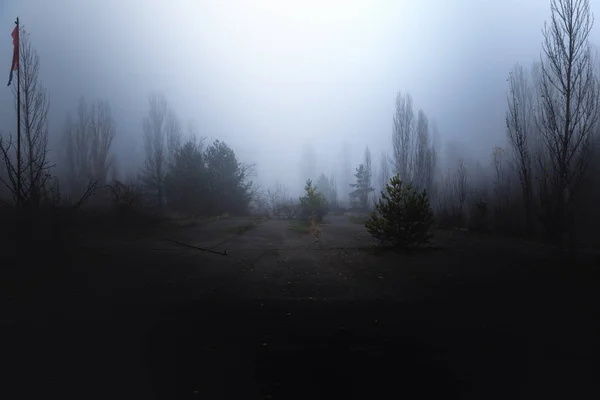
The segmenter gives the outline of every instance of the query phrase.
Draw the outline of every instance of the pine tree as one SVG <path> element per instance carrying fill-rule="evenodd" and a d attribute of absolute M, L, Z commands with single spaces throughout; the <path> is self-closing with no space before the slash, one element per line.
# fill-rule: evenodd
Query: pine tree
<path fill-rule="evenodd" d="M 381 193 L 381 198 L 375 206 L 375 210 L 365 225 L 368 231 L 376 238 L 384 242 L 388 242 L 397 247 L 404 248 L 418 247 L 427 244 L 431 237 L 431 229 L 433 225 L 433 214 L 426 190 L 419 193 L 410 183 L 405 187 L 397 174 L 390 181 L 386 186 L 386 191 Z"/>
<path fill-rule="evenodd" d="M 305 189 L 306 194 L 302 197 L 300 197 L 300 209 L 302 218 L 307 219 L 314 218 L 316 222 L 321 222 L 327 211 L 327 202 L 323 194 L 318 192 L 316 187 L 312 184 L 312 182 L 309 178 L 306 182 Z"/>
<path fill-rule="evenodd" d="M 350 185 L 354 190 L 349 194 L 351 207 L 357 208 L 365 210 L 368 209 L 368 204 L 369 194 L 375 190 L 370 185 L 370 179 L 371 181 L 370 173 L 367 169 L 364 164 L 360 164 L 356 171 L 355 175 L 356 179 L 356 183 Z"/>

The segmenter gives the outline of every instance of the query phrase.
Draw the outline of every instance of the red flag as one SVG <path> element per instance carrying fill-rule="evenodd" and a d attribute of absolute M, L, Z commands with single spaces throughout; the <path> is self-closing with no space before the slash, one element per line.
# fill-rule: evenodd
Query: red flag
<path fill-rule="evenodd" d="M 11 84 L 14 70 L 18 70 L 19 66 L 19 26 L 17 25 L 14 29 L 11 36 L 12 36 L 13 40 L 13 56 L 11 68 L 9 78 L 8 87 Z"/>

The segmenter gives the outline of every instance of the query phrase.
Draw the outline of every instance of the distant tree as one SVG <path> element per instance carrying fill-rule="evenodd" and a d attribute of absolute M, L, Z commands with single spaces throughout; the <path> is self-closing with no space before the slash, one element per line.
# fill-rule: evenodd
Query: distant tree
<path fill-rule="evenodd" d="M 226 143 L 216 139 L 205 151 L 206 166 L 208 171 L 208 188 L 211 200 L 211 209 L 220 214 L 226 212 L 232 214 L 246 214 L 254 192 L 253 182 L 249 178 L 254 174 L 254 165 L 247 165 L 239 162 L 234 152 Z"/>
<path fill-rule="evenodd" d="M 177 149 L 177 145 L 181 137 L 181 133 L 177 119 L 174 113 L 170 108 L 165 97 L 160 94 L 154 93 L 149 96 L 149 109 L 148 114 L 143 121 L 144 138 L 146 157 L 143 169 L 142 168 L 141 178 L 148 191 L 155 196 L 155 204 L 161 212 L 164 206 L 164 187 L 166 175 L 168 171 L 168 163 L 174 159 Z"/>
<path fill-rule="evenodd" d="M 110 105 L 105 101 L 96 101 L 90 107 L 82 96 L 79 100 L 75 121 L 67 114 L 64 138 L 65 144 L 68 181 L 70 185 L 71 194 L 81 193 L 91 180 L 101 186 L 108 183 L 109 176 L 114 160 L 111 150 L 112 143 L 116 135 L 115 123 L 111 113 Z"/>
<path fill-rule="evenodd" d="M 551 0 L 551 21 L 544 27 L 543 56 L 541 63 L 541 79 L 540 88 L 541 106 L 537 115 L 546 152 L 544 174 L 540 179 L 546 226 L 550 237 L 560 243 L 562 233 L 573 229 L 573 202 L 580 184 L 587 171 L 590 155 L 590 142 L 600 116 L 600 83 L 595 68 L 595 64 L 589 39 L 593 24 L 593 18 L 588 0 Z"/>
<path fill-rule="evenodd" d="M 452 190 L 453 200 L 451 204 L 452 212 L 455 222 L 458 226 L 462 225 L 464 216 L 465 204 L 468 193 L 468 180 L 466 167 L 462 158 L 459 158 L 458 165 L 456 172 L 454 174 L 454 178 L 452 182 Z"/>
<path fill-rule="evenodd" d="M 495 147 L 492 154 L 493 188 L 496 206 L 502 211 L 506 209 L 511 201 L 512 187 L 512 181 L 511 166 L 509 162 L 507 151 L 500 147 Z"/>
<path fill-rule="evenodd" d="M 175 210 L 195 214 L 202 214 L 207 212 L 208 172 L 205 163 L 203 151 L 203 142 L 195 139 L 189 139 L 183 146 L 176 151 L 174 161 L 170 166 L 165 179 L 165 196 L 169 207 Z"/>
<path fill-rule="evenodd" d="M 350 194 L 350 203 L 351 207 L 358 208 L 364 210 L 368 210 L 368 195 L 375 190 L 369 185 L 370 179 L 364 164 L 360 164 L 355 173 L 356 183 L 350 185 L 354 190 Z"/>
<path fill-rule="evenodd" d="M 531 148 L 531 137 L 534 126 L 534 101 L 533 97 L 534 93 L 533 88 L 529 82 L 523 67 L 517 64 L 513 69 L 509 76 L 508 110 L 506 116 L 507 135 L 514 154 L 516 166 L 521 187 L 521 194 L 523 202 L 527 229 L 530 234 L 532 230 L 532 171 Z"/>
<path fill-rule="evenodd" d="M 368 231 L 376 238 L 384 242 L 388 242 L 399 248 L 413 248 L 427 244 L 431 237 L 431 230 L 433 226 L 433 212 L 430 205 L 426 190 L 419 192 L 410 184 L 404 186 L 398 174 L 392 178 L 386 187 L 386 191 L 382 193 L 382 197 L 375 206 L 375 210 L 365 225 Z"/>
<path fill-rule="evenodd" d="M 313 185 L 311 180 L 307 179 L 305 187 L 305 195 L 300 198 L 300 207 L 301 217 L 304 219 L 308 219 L 315 222 L 321 222 L 327 211 L 327 202 L 322 193 L 318 192 L 316 186 Z"/>
<path fill-rule="evenodd" d="M 334 175 L 332 173 L 329 178 L 329 189 L 330 189 L 328 201 L 330 209 L 331 208 L 336 208 L 340 207 L 338 193 L 338 188 L 336 180 Z"/>
<path fill-rule="evenodd" d="M 396 107 L 393 119 L 393 133 L 392 137 L 394 168 L 395 172 L 400 175 L 401 179 L 408 181 L 412 180 L 412 171 L 410 170 L 412 159 L 412 149 L 413 139 L 414 119 L 413 104 L 412 97 L 409 93 L 403 94 L 399 92 L 396 98 Z"/>
<path fill-rule="evenodd" d="M 13 79 L 13 91 L 15 95 L 15 107 L 21 109 L 21 156 L 20 169 L 17 160 L 16 142 L 10 137 L 0 137 L 0 148 L 6 169 L 6 178 L 0 178 L 0 180 L 13 195 L 14 200 L 30 207 L 37 207 L 45 195 L 48 187 L 51 166 L 47 161 L 48 143 L 48 125 L 49 97 L 39 77 L 40 59 L 38 54 L 31 42 L 29 34 L 21 26 L 19 34 L 19 62 L 20 74 L 19 78 L 20 88 L 20 105 L 16 100 L 17 79 Z M 19 178 L 21 180 L 20 191 L 18 183 Z"/>
<path fill-rule="evenodd" d="M 379 192 L 384 191 L 386 187 L 390 180 L 391 176 L 390 165 L 390 161 L 389 157 L 385 151 L 382 151 L 380 157 L 380 164 L 378 180 L 377 184 Z"/>
<path fill-rule="evenodd" d="M 339 176 L 342 182 L 341 188 L 343 188 L 339 194 L 341 198 L 347 199 L 350 192 L 350 187 L 346 185 L 352 183 L 352 172 L 351 149 L 347 141 L 344 140 L 341 147 L 341 169 L 338 176 Z"/>
<path fill-rule="evenodd" d="M 514 168 L 515 164 L 511 160 L 511 155 L 506 150 L 498 146 L 494 148 L 491 159 L 493 196 L 493 208 L 495 219 L 496 228 L 504 233 L 516 233 L 523 228 L 520 223 L 521 220 L 515 212 L 515 199 L 514 186 L 516 175 Z"/>
<path fill-rule="evenodd" d="M 301 180 L 309 179 L 313 180 L 317 178 L 317 158 L 315 150 L 313 144 L 305 144 L 303 147 L 301 160 L 300 167 Z"/>
<path fill-rule="evenodd" d="M 266 193 L 267 208 L 269 213 L 273 215 L 277 216 L 284 215 L 283 206 L 291 201 L 291 198 L 289 194 L 289 191 L 286 186 L 280 183 L 276 183 L 274 188 L 268 189 Z"/>
<path fill-rule="evenodd" d="M 372 159 L 371 152 L 368 146 L 366 146 L 364 154 L 364 160 L 363 160 L 365 171 L 364 175 L 365 183 L 365 187 L 371 187 L 372 183 Z M 371 201 L 372 196 L 370 192 L 367 197 L 367 208 L 369 208 Z M 374 192 L 374 188 L 373 190 L 371 192 Z"/>
<path fill-rule="evenodd" d="M 416 188 L 431 190 L 433 186 L 434 178 L 437 165 L 437 151 L 434 143 L 430 138 L 429 119 L 423 110 L 419 110 L 415 123 L 412 97 L 408 94 L 397 93 L 396 108 L 393 120 L 393 132 L 392 136 L 394 173 L 401 175 L 403 182 L 411 182 Z"/>
<path fill-rule="evenodd" d="M 419 110 L 418 114 L 416 127 L 415 150 L 413 165 L 412 169 L 413 173 L 413 184 L 418 188 L 430 191 L 432 189 L 437 160 L 437 152 L 430 140 L 429 125 L 428 119 L 423 110 Z"/>
<path fill-rule="evenodd" d="M 322 173 L 317 181 L 316 188 L 318 192 L 323 194 L 329 206 L 337 207 L 337 191 L 333 177 L 330 179 L 328 178 Z"/>

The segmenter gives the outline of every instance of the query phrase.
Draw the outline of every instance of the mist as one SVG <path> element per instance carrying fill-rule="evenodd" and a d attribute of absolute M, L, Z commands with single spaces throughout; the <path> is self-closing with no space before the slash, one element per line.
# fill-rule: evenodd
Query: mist
<path fill-rule="evenodd" d="M 546 0 L 524 2 L 458 1 L 451 6 L 441 2 L 338 1 L 290 3 L 275 1 L 174 1 L 149 4 L 138 0 L 93 2 L 20 0 L 3 2 L 1 23 L 9 28 L 18 15 L 40 57 L 40 78 L 50 94 L 49 133 L 51 158 L 60 152 L 60 138 L 66 113 L 75 108 L 78 97 L 108 100 L 118 128 L 113 148 L 123 175 L 138 168 L 143 159 L 141 119 L 146 111 L 149 92 L 163 92 L 184 125 L 195 123 L 201 136 L 225 140 L 244 162 L 257 164 L 255 181 L 267 187 L 276 181 L 302 183 L 298 170 L 302 146 L 310 142 L 316 149 L 319 169 L 328 174 L 339 169 L 340 143 L 348 142 L 353 166 L 358 163 L 367 144 L 375 155 L 389 147 L 395 96 L 398 90 L 412 94 L 417 109 L 422 108 L 437 124 L 443 144 L 454 143 L 466 153 L 488 157 L 492 145 L 505 143 L 506 76 L 516 62 L 528 65 L 540 57 L 541 28 L 549 12 Z M 3 130 L 15 132 L 13 96 L 8 88 L 1 93 Z M 7 27 L 6 40 L 0 41 L 0 52 L 5 55 L 8 69 L 11 41 Z"/>
<path fill-rule="evenodd" d="M 297 399 L 412 398 L 600 398 L 597 375 L 600 290 L 600 34 L 592 16 L 600 9 L 600 0 L 302 0 L 0 0 L 0 72 L 8 83 L 0 93 L 0 288 L 8 370 L 2 398 L 39 398 L 55 391 L 63 398 L 124 398 Z"/>

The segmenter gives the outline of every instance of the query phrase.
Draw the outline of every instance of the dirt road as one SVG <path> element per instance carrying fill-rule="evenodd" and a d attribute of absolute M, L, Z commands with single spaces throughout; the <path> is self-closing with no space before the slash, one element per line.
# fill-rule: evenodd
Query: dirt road
<path fill-rule="evenodd" d="M 109 240 L 90 242 L 62 259 L 70 273 L 37 284 L 33 296 L 5 319 L 5 331 L 15 335 L 7 342 L 23 344 L 8 349 L 20 395 L 5 398 L 32 398 L 34 393 L 58 393 L 63 398 L 121 398 L 166 399 L 183 398 L 244 399 L 417 398 L 530 398 L 598 398 L 597 363 L 600 326 L 596 304 L 600 304 L 597 271 L 584 266 L 598 260 L 581 260 L 582 264 L 565 272 L 551 268 L 552 259 L 529 246 L 450 233 L 438 233 L 439 250 L 424 254 L 405 255 L 368 249 L 374 243 L 361 225 L 353 224 L 342 216 L 329 216 L 322 225 L 320 239 L 290 230 L 290 220 L 231 219 L 165 232 L 139 240 Z M 218 252 L 227 252 L 220 255 L 178 245 L 172 240 Z"/>

